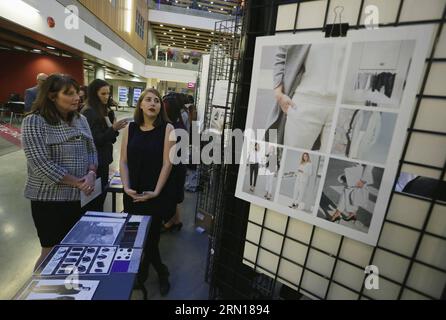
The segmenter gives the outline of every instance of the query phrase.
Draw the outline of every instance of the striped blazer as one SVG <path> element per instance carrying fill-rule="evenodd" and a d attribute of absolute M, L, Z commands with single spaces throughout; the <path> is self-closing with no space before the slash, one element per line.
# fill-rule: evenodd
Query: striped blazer
<path fill-rule="evenodd" d="M 27 160 L 28 175 L 25 187 L 25 197 L 32 200 L 43 201 L 76 201 L 80 200 L 80 190 L 74 187 L 60 183 L 66 173 L 80 178 L 87 174 L 90 165 L 97 165 L 97 154 L 89 126 L 85 117 L 80 115 L 79 119 L 76 115 L 70 125 L 63 121 L 56 125 L 51 125 L 47 123 L 43 117 L 37 114 L 33 114 L 26 117 L 23 122 L 22 129 L 22 144 Z"/>

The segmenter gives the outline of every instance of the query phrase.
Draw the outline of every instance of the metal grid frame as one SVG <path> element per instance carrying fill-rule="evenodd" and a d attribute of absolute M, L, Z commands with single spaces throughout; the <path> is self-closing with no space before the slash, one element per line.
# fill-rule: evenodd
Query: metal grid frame
<path fill-rule="evenodd" d="M 217 230 L 220 238 L 229 239 L 238 243 L 235 250 L 231 250 L 231 246 L 219 242 L 220 256 L 215 257 L 217 268 L 227 273 L 222 275 L 217 270 L 213 276 L 214 280 L 211 284 L 211 298 L 226 297 L 239 298 L 248 298 L 253 295 L 249 284 L 253 282 L 253 276 L 245 271 L 240 260 L 246 261 L 253 265 L 253 270 L 261 270 L 273 275 L 273 285 L 268 292 L 267 297 L 274 298 L 274 288 L 279 280 L 283 283 L 288 283 L 298 287 L 298 291 L 320 299 L 327 299 L 332 285 L 336 284 L 356 294 L 358 299 L 373 299 L 364 292 L 364 282 L 359 290 L 350 287 L 334 279 L 336 267 L 340 261 L 348 264 L 363 271 L 363 267 L 340 256 L 344 241 L 344 236 L 340 237 L 336 255 L 316 247 L 313 242 L 317 226 L 312 226 L 311 235 L 308 243 L 293 238 L 287 235 L 290 217 L 286 217 L 285 232 L 281 232 L 268 228 L 265 224 L 267 209 L 263 211 L 262 224 L 249 219 L 249 223 L 261 228 L 259 241 L 255 242 L 245 239 L 245 232 L 239 232 L 229 225 Z M 427 293 L 409 286 L 408 281 L 415 262 L 416 263 L 446 274 L 446 270 L 416 258 L 425 235 L 446 241 L 446 237 L 426 231 L 435 205 L 443 205 L 436 200 L 440 193 L 440 184 L 438 183 L 434 197 L 430 199 L 393 191 L 389 200 L 383 226 L 387 223 L 418 232 L 415 248 L 410 256 L 395 251 L 378 245 L 372 249 L 369 265 L 373 264 L 374 259 L 378 249 L 410 261 L 402 281 L 397 281 L 387 276 L 380 274 L 381 278 L 399 286 L 397 299 L 401 299 L 406 289 L 410 290 L 427 299 L 439 299 Z M 263 35 L 288 32 L 323 31 L 323 27 L 317 28 L 297 29 L 300 4 L 317 0 L 302 0 L 300 1 L 255 1 L 248 1 L 248 14 L 246 20 L 247 30 L 247 44 L 253 43 L 252 38 Z M 399 175 L 404 164 L 431 169 L 439 171 L 439 182 L 445 179 L 446 163 L 440 167 L 406 161 L 405 158 L 413 133 L 420 133 L 441 136 L 446 136 L 445 132 L 416 129 L 415 125 L 420 108 L 423 99 L 437 99 L 446 100 L 446 96 L 426 95 L 425 91 L 431 68 L 434 63 L 446 63 L 446 58 L 435 58 L 436 49 L 445 23 L 446 4 L 441 19 L 402 22 L 400 19 L 405 0 L 400 0 L 396 19 L 393 23 L 385 24 L 380 24 L 380 28 L 408 25 L 427 24 L 434 24 L 438 26 L 430 55 L 426 62 L 426 67 L 420 90 L 416 97 L 416 104 L 414 113 L 408 130 L 404 148 L 395 180 Z M 395 194 L 420 200 L 429 203 L 428 210 L 421 228 L 417 228 L 388 219 L 390 205 Z M 227 185 L 226 201 L 236 202 L 226 208 L 224 214 L 226 220 L 238 222 L 246 230 L 246 223 L 242 220 L 248 217 L 249 204 L 234 198 L 233 194 L 237 177 L 238 166 L 230 167 L 223 184 Z M 249 92 L 249 80 L 251 75 L 254 50 L 250 51 L 246 44 L 246 53 L 242 61 L 250 65 L 251 69 L 243 70 L 247 74 L 243 75 L 244 81 L 241 87 L 248 92 L 239 93 L 243 102 L 237 106 L 236 112 L 242 115 L 237 119 L 233 119 L 233 127 L 243 128 L 246 115 Z M 275 31 L 275 22 L 279 5 L 297 3 L 296 16 L 293 28 L 288 30 Z M 329 277 L 309 268 L 308 263 L 309 254 L 314 250 L 334 258 L 332 270 Z M 325 296 L 321 296 L 302 288 L 302 282 L 305 272 L 311 272 L 328 281 Z M 292 240 L 307 247 L 306 255 L 304 263 L 300 264 L 282 255 L 286 240 Z M 298 283 L 292 283 L 278 275 L 281 261 L 286 261 L 300 267 L 302 271 Z M 264 229 L 283 237 L 279 254 L 261 245 Z M 268 270 L 258 264 L 259 254 L 261 249 L 278 257 L 277 270 Z M 264 10 L 270 13 L 263 28 L 251 28 L 251 14 Z M 254 245 L 257 249 L 255 261 L 251 261 L 242 255 L 245 242 Z M 365 0 L 361 0 L 360 7 L 356 24 L 349 27 L 355 29 L 365 28 L 360 23 Z M 326 25 L 331 1 L 327 0 L 324 18 L 324 25 Z M 446 293 L 443 288 L 443 298 Z M 232 186 L 232 197 L 230 191 Z"/>
<path fill-rule="evenodd" d="M 223 131 L 219 137 L 221 145 L 221 149 L 222 161 L 224 158 L 224 150 L 229 138 L 225 135 L 224 130 L 231 128 L 231 119 L 233 115 L 238 79 L 238 75 L 237 71 L 240 55 L 241 15 L 234 18 L 216 22 L 214 30 L 214 39 L 211 47 L 204 124 L 203 129 L 207 130 L 211 129 L 211 118 L 213 109 L 216 108 L 224 111 Z M 209 249 L 206 270 L 206 281 L 212 281 L 209 273 L 213 268 L 213 257 L 219 240 L 217 236 L 219 233 L 213 230 L 219 230 L 221 221 L 220 217 L 224 209 L 223 191 L 224 187 L 225 166 L 221 164 L 200 164 L 199 169 L 199 193 L 197 199 L 197 212 L 206 214 L 213 217 L 213 223 L 209 235 Z M 213 100 L 215 87 L 218 80 L 228 80 L 228 89 L 226 99 L 226 106 L 213 106 Z M 208 143 L 202 143 L 202 148 Z"/>

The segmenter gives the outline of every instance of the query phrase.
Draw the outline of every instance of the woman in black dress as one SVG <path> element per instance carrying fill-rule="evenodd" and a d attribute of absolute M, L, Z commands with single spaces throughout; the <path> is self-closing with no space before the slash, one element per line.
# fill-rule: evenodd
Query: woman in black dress
<path fill-rule="evenodd" d="M 88 204 L 84 209 L 88 211 L 97 211 L 102 212 L 106 195 L 105 188 L 108 183 L 109 175 L 109 166 L 113 161 L 113 145 L 116 141 L 118 135 L 118 131 L 125 127 L 127 124 L 126 120 L 117 121 L 114 112 L 108 107 L 108 103 L 110 94 L 110 85 L 105 81 L 100 79 L 96 79 L 89 84 L 86 105 L 82 110 L 82 114 L 86 117 L 92 133 L 94 141 L 98 154 L 98 162 L 97 177 L 101 177 L 102 194 Z"/>
<path fill-rule="evenodd" d="M 175 212 L 176 206 L 176 201 L 172 201 L 175 191 L 173 181 L 169 179 L 172 167 L 169 155 L 170 151 L 175 145 L 174 127 L 170 124 L 160 96 L 156 89 L 147 89 L 141 95 L 136 106 L 134 120 L 124 132 L 121 148 L 120 173 L 124 189 L 124 209 L 126 213 L 142 215 L 150 215 L 152 219 L 148 239 L 146 243 L 138 277 L 138 284 L 142 285 L 147 280 L 149 265 L 152 264 L 158 274 L 161 295 L 166 295 L 171 287 L 168 280 L 169 273 L 168 268 L 162 263 L 159 250 L 160 231 L 162 219 L 167 220 L 171 218 Z M 172 133 L 174 137 L 168 137 Z"/>
<path fill-rule="evenodd" d="M 184 188 L 186 177 L 186 166 L 181 162 L 173 166 L 171 175 L 175 185 L 175 194 L 177 206 L 175 215 L 169 220 L 164 221 L 163 231 L 173 231 L 175 230 L 180 231 L 183 225 L 180 212 L 179 204 L 184 201 Z M 163 102 L 169 119 L 171 120 L 175 130 L 183 130 L 187 132 L 182 116 L 182 111 L 184 108 L 183 99 L 179 94 L 175 93 L 163 97 Z M 177 142 L 178 143 L 180 139 L 178 135 Z M 181 157 L 181 154 L 177 155 Z"/>

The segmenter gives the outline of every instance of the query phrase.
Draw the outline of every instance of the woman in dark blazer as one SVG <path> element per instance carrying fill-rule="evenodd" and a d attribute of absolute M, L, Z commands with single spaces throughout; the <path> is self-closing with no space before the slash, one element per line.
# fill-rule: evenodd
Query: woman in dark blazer
<path fill-rule="evenodd" d="M 86 106 L 82 109 L 82 114 L 86 117 L 90 127 L 98 154 L 98 163 L 97 176 L 101 178 L 102 191 L 102 195 L 98 197 L 88 204 L 86 209 L 90 211 L 103 211 L 103 207 L 106 196 L 105 188 L 108 182 L 109 174 L 109 166 L 113 161 L 113 145 L 116 141 L 118 135 L 118 131 L 127 125 L 126 120 L 117 121 L 114 112 L 108 107 L 108 103 L 110 95 L 110 86 L 106 81 L 99 79 L 95 79 L 88 87 Z"/>

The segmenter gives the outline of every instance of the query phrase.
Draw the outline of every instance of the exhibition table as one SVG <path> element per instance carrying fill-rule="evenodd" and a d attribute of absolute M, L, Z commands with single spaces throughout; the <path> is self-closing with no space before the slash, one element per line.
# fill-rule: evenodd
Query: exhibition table
<path fill-rule="evenodd" d="M 137 275 L 144 245 L 148 235 L 151 220 L 150 216 L 129 215 L 124 213 L 87 212 L 70 231 L 58 246 L 55 246 L 39 267 L 35 271 L 32 277 L 13 299 L 20 300 L 125 300 L 130 299 Z M 142 285 L 143 296 L 147 298 L 147 292 Z"/>

